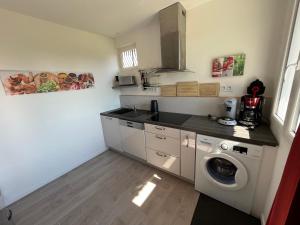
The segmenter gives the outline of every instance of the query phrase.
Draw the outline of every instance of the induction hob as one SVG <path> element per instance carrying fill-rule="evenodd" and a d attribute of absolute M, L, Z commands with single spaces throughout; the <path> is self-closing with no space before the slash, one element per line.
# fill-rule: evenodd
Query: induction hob
<path fill-rule="evenodd" d="M 192 116 L 188 115 L 175 113 L 164 112 L 160 112 L 156 114 L 149 119 L 151 121 L 164 123 L 168 124 L 181 125 Z"/>

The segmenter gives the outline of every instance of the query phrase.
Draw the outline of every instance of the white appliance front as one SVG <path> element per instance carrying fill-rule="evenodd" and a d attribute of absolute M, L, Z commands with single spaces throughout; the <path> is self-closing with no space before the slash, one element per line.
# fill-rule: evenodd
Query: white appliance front
<path fill-rule="evenodd" d="M 120 120 L 120 126 L 122 142 L 122 147 L 124 151 L 132 155 L 141 159 L 146 160 L 145 136 L 144 128 L 144 124 L 140 123 L 132 122 L 130 121 Z"/>
<path fill-rule="evenodd" d="M 197 135 L 196 165 L 195 178 L 195 189 L 209 196 L 233 207 L 250 214 L 256 186 L 256 182 L 258 175 L 262 153 L 262 147 L 248 144 L 201 135 Z"/>

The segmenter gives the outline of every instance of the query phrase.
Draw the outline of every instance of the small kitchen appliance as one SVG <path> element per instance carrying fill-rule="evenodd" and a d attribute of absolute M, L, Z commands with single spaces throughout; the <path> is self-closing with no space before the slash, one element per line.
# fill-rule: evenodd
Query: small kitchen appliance
<path fill-rule="evenodd" d="M 120 86 L 125 86 L 136 85 L 136 80 L 135 76 L 118 76 L 118 81 Z"/>
<path fill-rule="evenodd" d="M 247 94 L 249 95 L 242 96 L 241 101 L 239 117 L 239 123 L 243 125 L 253 127 L 257 126 L 261 123 L 262 117 L 262 110 L 264 102 L 264 98 L 262 95 L 264 94 L 265 88 L 264 83 L 259 80 L 254 80 L 247 89 Z"/>
<path fill-rule="evenodd" d="M 218 123 L 223 124 L 221 125 L 233 126 L 237 124 L 237 121 L 235 120 L 236 116 L 236 110 L 237 100 L 234 98 L 229 98 L 224 101 L 225 111 L 225 116 L 218 119 Z"/>
<path fill-rule="evenodd" d="M 151 112 L 154 113 L 158 113 L 159 109 L 158 111 L 158 101 L 156 100 L 151 100 L 151 106 L 150 104 Z"/>

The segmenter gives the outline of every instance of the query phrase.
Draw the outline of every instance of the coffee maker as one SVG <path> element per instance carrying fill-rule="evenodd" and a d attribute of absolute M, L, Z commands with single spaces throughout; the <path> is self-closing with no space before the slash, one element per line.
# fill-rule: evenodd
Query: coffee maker
<path fill-rule="evenodd" d="M 235 126 L 237 124 L 236 117 L 236 110 L 237 100 L 234 98 L 228 98 L 230 99 L 225 99 L 224 104 L 224 109 L 225 113 L 224 117 L 222 117 L 218 119 L 218 123 L 223 124 L 221 125 L 231 126 Z"/>
<path fill-rule="evenodd" d="M 258 80 L 253 81 L 247 89 L 247 94 L 249 95 L 242 96 L 241 100 L 239 118 L 238 122 L 242 125 L 253 127 L 257 126 L 261 123 L 262 117 L 262 110 L 264 102 L 264 98 L 262 95 L 264 94 L 265 88 L 264 84 L 260 80 L 256 79 Z"/>

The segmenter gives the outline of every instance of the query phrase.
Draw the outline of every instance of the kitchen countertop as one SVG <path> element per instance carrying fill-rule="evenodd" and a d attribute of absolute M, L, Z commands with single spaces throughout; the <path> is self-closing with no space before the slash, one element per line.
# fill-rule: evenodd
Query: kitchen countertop
<path fill-rule="evenodd" d="M 150 117 L 154 115 L 150 111 L 142 110 L 137 110 L 135 113 L 134 111 L 122 114 L 116 114 L 113 112 L 119 109 L 117 109 L 110 111 L 101 113 L 100 115 L 107 116 L 137 122 L 153 124 L 175 128 L 195 132 L 199 134 L 225 139 L 258 145 L 274 146 L 278 146 L 278 142 L 272 133 L 268 125 L 262 124 L 253 130 L 250 129 L 244 126 L 237 125 L 235 126 L 227 126 L 219 124 L 214 120 L 210 119 L 206 116 L 188 115 L 190 116 L 185 122 L 180 125 L 170 122 L 166 123 L 155 121 L 150 120 Z M 168 112 L 164 112 L 165 115 Z"/>

